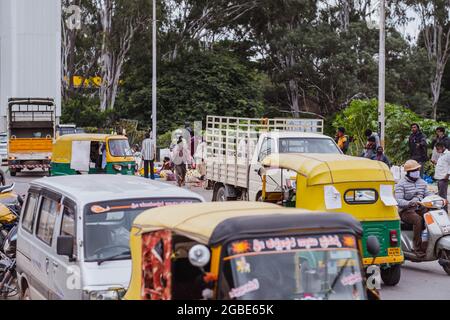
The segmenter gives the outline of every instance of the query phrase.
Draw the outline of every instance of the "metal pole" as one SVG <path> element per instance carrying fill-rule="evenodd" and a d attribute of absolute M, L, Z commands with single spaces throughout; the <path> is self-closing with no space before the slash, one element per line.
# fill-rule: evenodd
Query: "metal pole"
<path fill-rule="evenodd" d="M 156 0 L 153 0 L 153 21 L 152 50 L 152 65 L 153 63 L 152 72 L 152 126 L 153 140 L 156 147 L 157 127 L 157 47 L 156 49 L 157 41 L 157 31 L 156 8 Z"/>
<path fill-rule="evenodd" d="M 383 149 L 385 146 L 385 0 L 380 0 L 380 27 L 379 62 L 379 76 L 378 109 L 378 131 Z"/>

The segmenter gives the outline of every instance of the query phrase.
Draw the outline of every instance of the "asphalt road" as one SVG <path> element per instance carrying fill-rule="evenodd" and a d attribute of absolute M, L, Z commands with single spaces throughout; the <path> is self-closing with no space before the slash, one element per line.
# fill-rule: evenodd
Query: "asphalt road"
<path fill-rule="evenodd" d="M 388 300 L 450 300 L 450 278 L 439 265 L 437 262 L 418 263 L 406 262 L 402 267 L 402 275 L 400 283 L 394 287 L 390 287 L 382 286 L 381 291 L 381 298 Z M 16 185 L 15 189 L 18 194 L 26 194 L 30 181 L 42 177 L 41 173 L 35 172 L 29 172 L 20 174 L 12 179 L 11 177 L 7 176 L 7 183 L 14 182 Z M 187 188 L 203 196 L 207 201 L 211 201 L 212 195 L 211 191 L 196 187 L 187 186 Z"/>

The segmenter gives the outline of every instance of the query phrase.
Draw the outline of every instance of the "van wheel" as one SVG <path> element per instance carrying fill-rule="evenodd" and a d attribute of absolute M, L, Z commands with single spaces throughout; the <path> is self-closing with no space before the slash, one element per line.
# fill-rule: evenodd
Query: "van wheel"
<path fill-rule="evenodd" d="M 215 199 L 213 199 L 217 202 L 226 202 L 227 200 L 226 194 L 226 190 L 224 186 L 220 186 L 216 191 L 215 195 Z"/>
<path fill-rule="evenodd" d="M 401 266 L 399 265 L 393 265 L 385 269 L 381 269 L 381 277 L 385 285 L 390 286 L 394 286 L 398 284 L 400 280 L 401 276 Z"/>

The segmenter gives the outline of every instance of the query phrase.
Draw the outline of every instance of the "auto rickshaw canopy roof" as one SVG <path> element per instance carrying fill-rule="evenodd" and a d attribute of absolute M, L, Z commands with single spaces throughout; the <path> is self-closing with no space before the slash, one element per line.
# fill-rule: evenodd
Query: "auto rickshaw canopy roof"
<path fill-rule="evenodd" d="M 226 202 L 220 203 L 205 203 L 169 206 L 148 210 L 139 215 L 135 220 L 133 226 L 139 230 L 138 236 L 150 232 L 168 229 L 204 244 L 215 245 L 222 243 L 237 237 L 271 235 L 292 231 L 304 230 L 309 232 L 313 229 L 319 233 L 331 231 L 342 231 L 358 235 L 362 235 L 362 228 L 359 222 L 349 215 L 341 213 L 318 213 L 308 210 L 286 208 L 273 204 L 258 202 Z"/>
<path fill-rule="evenodd" d="M 68 163 L 71 161 L 72 149 L 72 141 L 86 141 L 105 142 L 108 140 L 112 139 L 127 140 L 127 137 L 121 135 L 99 134 L 90 134 L 82 133 L 80 134 L 72 134 L 64 135 L 60 137 L 54 142 L 53 146 L 52 161 L 58 163 Z"/>
<path fill-rule="evenodd" d="M 292 170 L 303 176 L 307 179 L 307 186 L 354 182 L 394 182 L 394 178 L 387 165 L 379 161 L 370 160 L 366 158 L 349 156 L 340 154 L 303 154 L 293 153 L 291 154 L 271 154 L 262 161 L 262 165 L 267 168 L 275 168 Z"/>

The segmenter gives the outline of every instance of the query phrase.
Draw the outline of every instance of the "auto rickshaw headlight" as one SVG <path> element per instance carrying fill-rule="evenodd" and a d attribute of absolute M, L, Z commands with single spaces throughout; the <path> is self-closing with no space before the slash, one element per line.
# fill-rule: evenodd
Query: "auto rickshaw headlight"
<path fill-rule="evenodd" d="M 114 164 L 113 167 L 113 169 L 117 171 L 121 171 L 122 170 L 122 166 L 118 164 Z"/>
<path fill-rule="evenodd" d="M 196 267 L 200 267 L 200 268 L 205 266 L 209 263 L 211 255 L 209 250 L 206 246 L 202 245 L 194 245 L 189 251 L 189 260 L 192 265 Z"/>

